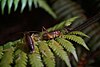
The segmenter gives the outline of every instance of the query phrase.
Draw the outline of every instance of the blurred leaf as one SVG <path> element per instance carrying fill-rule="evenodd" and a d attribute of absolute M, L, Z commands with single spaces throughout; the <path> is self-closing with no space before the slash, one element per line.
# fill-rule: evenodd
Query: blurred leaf
<path fill-rule="evenodd" d="M 27 2 L 27 0 L 21 0 L 21 5 L 22 3 L 21 10 L 21 14 L 26 6 Z"/>
<path fill-rule="evenodd" d="M 6 5 L 7 0 L 2 0 L 1 2 L 1 6 L 2 14 L 4 14 L 4 9 Z"/>
<path fill-rule="evenodd" d="M 8 13 L 10 14 L 11 9 L 13 2 L 13 0 L 8 0 Z"/>
<path fill-rule="evenodd" d="M 32 1 L 34 0 L 28 0 L 29 11 L 30 10 L 32 9 Z"/>
<path fill-rule="evenodd" d="M 38 0 L 33 0 L 33 1 L 35 8 L 38 8 Z"/>
<path fill-rule="evenodd" d="M 14 11 L 16 11 L 18 7 L 19 1 L 21 0 L 14 0 Z"/>
<path fill-rule="evenodd" d="M 56 18 L 56 15 L 55 14 L 49 6 L 45 1 L 46 0 L 38 0 L 39 7 L 43 8 L 45 10 L 51 15 L 55 18 Z"/>

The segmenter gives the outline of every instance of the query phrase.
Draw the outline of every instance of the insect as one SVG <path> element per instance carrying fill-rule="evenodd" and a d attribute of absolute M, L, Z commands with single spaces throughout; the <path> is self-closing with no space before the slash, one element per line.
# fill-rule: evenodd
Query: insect
<path fill-rule="evenodd" d="M 24 35 L 25 41 L 30 53 L 33 53 L 34 49 L 34 42 L 31 36 L 30 37 L 30 32 L 25 32 Z"/>
<path fill-rule="evenodd" d="M 43 37 L 44 40 L 49 40 L 57 37 L 61 35 L 61 32 L 58 30 L 50 32 L 48 32 L 44 27 L 42 28 L 46 31 L 45 32 L 42 37 Z"/>

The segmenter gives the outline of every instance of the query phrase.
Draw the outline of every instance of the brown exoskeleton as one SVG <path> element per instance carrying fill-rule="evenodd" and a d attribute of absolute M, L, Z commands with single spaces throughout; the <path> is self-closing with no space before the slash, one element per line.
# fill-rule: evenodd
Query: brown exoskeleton
<path fill-rule="evenodd" d="M 34 41 L 36 40 L 34 39 L 34 35 L 30 35 L 30 32 L 34 32 L 34 31 L 29 31 L 24 33 L 24 39 L 26 43 L 26 46 L 25 46 L 26 47 L 26 50 L 28 49 L 28 50 L 30 53 L 33 53 L 35 48 L 34 46 Z M 36 31 L 35 32 L 36 32 Z"/>
<path fill-rule="evenodd" d="M 34 43 L 32 39 L 32 37 L 31 37 L 29 32 L 25 32 L 24 35 L 25 41 L 30 53 L 32 53 L 34 50 Z"/>
<path fill-rule="evenodd" d="M 42 36 L 44 40 L 47 40 L 55 38 L 61 35 L 61 32 L 58 30 L 50 32 L 48 32 L 44 27 L 42 28 L 46 31 L 45 32 Z"/>

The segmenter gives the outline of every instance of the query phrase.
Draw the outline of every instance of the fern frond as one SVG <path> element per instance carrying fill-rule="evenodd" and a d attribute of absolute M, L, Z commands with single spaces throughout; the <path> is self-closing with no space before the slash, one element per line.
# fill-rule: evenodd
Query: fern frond
<path fill-rule="evenodd" d="M 37 0 L 37 1 L 39 5 L 39 7 L 41 7 L 42 8 L 55 18 L 56 18 L 56 17 L 55 13 L 54 13 L 46 2 L 45 0 Z"/>
<path fill-rule="evenodd" d="M 3 46 L 0 46 L 0 60 L 2 58 L 3 54 Z"/>
<path fill-rule="evenodd" d="M 4 51 L 4 54 L 2 58 L 1 57 L 0 67 L 11 67 L 10 64 L 13 63 L 13 50 L 14 52 L 13 46 L 12 48 L 8 48 L 10 49 Z"/>
<path fill-rule="evenodd" d="M 49 48 L 47 43 L 43 41 L 39 41 L 41 42 L 38 42 L 39 46 L 39 49 L 42 55 L 43 59 L 43 60 L 45 63 L 47 67 L 55 67 L 55 63 L 54 56 L 50 49 L 51 48 Z"/>
<path fill-rule="evenodd" d="M 53 51 L 56 55 L 57 55 L 63 60 L 64 60 L 68 67 L 71 67 L 70 61 L 66 52 L 64 51 L 62 46 L 60 45 L 59 44 L 59 43 L 54 40 L 50 40 L 48 44 L 49 44 L 49 46 Z"/>
<path fill-rule="evenodd" d="M 8 12 L 10 15 L 12 4 L 13 4 L 13 0 L 8 0 Z"/>
<path fill-rule="evenodd" d="M 56 15 L 55 14 L 46 2 L 45 0 L 2 0 L 0 1 L 1 5 L 2 14 L 4 14 L 4 10 L 7 3 L 8 11 L 9 15 L 11 11 L 11 8 L 13 5 L 14 2 L 14 11 L 16 11 L 19 5 L 18 6 L 19 2 L 21 2 L 21 14 L 23 12 L 27 4 L 28 4 L 29 8 L 30 11 L 32 7 L 32 3 L 34 3 L 34 5 L 37 9 L 38 6 L 42 8 L 49 13 L 52 17 L 56 18 Z"/>
<path fill-rule="evenodd" d="M 89 49 L 82 38 L 78 36 L 74 35 L 64 35 L 64 38 L 70 39 L 70 40 L 74 41 L 83 46 L 88 50 L 89 50 Z"/>
<path fill-rule="evenodd" d="M 74 17 L 72 18 L 71 18 L 67 20 L 62 21 L 61 23 L 57 24 L 54 26 L 48 29 L 48 32 L 61 29 L 65 27 L 66 26 L 70 26 L 71 25 L 73 21 L 76 21 L 74 20 L 78 18 L 79 17 Z"/>
<path fill-rule="evenodd" d="M 31 67 L 43 67 L 44 66 L 42 62 L 41 58 L 38 47 L 36 45 L 35 48 L 34 53 L 27 55 L 29 56 L 29 60 Z"/>
<path fill-rule="evenodd" d="M 68 34 L 77 35 L 84 36 L 88 38 L 90 37 L 88 36 L 82 32 L 80 31 L 71 31 L 73 32 L 69 32 Z"/>
<path fill-rule="evenodd" d="M 14 55 L 15 59 L 14 58 L 15 66 L 16 67 L 26 67 L 27 63 L 27 54 L 21 50 L 19 49 L 17 50 L 16 50 Z"/>
<path fill-rule="evenodd" d="M 62 38 L 56 38 L 56 41 L 62 45 L 68 52 L 72 53 L 76 60 L 77 61 L 78 61 L 78 57 L 77 56 L 76 51 L 72 43 L 69 41 Z"/>

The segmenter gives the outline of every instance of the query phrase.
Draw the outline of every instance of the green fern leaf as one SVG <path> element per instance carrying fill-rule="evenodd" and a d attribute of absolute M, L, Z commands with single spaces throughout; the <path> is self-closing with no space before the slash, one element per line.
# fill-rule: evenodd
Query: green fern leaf
<path fill-rule="evenodd" d="M 33 2 L 36 9 L 38 6 L 38 0 L 33 0 Z"/>
<path fill-rule="evenodd" d="M 65 27 L 66 26 L 67 26 L 71 25 L 73 21 L 76 21 L 74 20 L 78 18 L 79 17 L 74 17 L 72 18 L 71 18 L 60 23 L 56 25 L 55 26 L 48 29 L 48 32 L 61 29 Z"/>
<path fill-rule="evenodd" d="M 4 50 L 10 49 L 14 43 L 12 42 L 7 42 L 9 43 L 4 44 Z"/>
<path fill-rule="evenodd" d="M 56 38 L 57 42 L 61 44 L 67 51 L 72 53 L 76 60 L 77 61 L 78 61 L 78 57 L 77 56 L 76 51 L 72 43 L 69 41 L 62 38 Z"/>
<path fill-rule="evenodd" d="M 70 61 L 67 54 L 63 49 L 61 45 L 59 45 L 59 43 L 54 40 L 50 40 L 48 44 L 49 44 L 49 46 L 53 51 L 54 53 L 55 51 L 55 55 L 56 54 L 63 60 L 64 60 L 68 67 L 71 67 Z"/>
<path fill-rule="evenodd" d="M 15 52 L 14 56 L 15 54 L 15 60 L 14 58 L 15 66 L 16 67 L 26 67 L 27 63 L 27 54 L 21 50 L 19 49 Z"/>
<path fill-rule="evenodd" d="M 37 54 L 36 53 L 34 54 L 35 53 L 29 55 L 31 67 L 43 67 L 42 60 L 41 62 L 41 57 Z"/>
<path fill-rule="evenodd" d="M 10 48 L 4 51 L 4 54 L 2 58 L 1 57 L 0 67 L 8 67 L 6 66 L 11 67 L 10 64 L 13 63 L 13 54 L 14 48 L 12 48 L 14 47 Z"/>
<path fill-rule="evenodd" d="M 22 13 L 28 2 L 29 9 L 30 11 L 32 7 L 32 3 L 33 1 L 36 8 L 38 7 L 38 6 L 44 9 L 45 10 L 51 15 L 55 18 L 56 18 L 56 17 L 55 13 L 54 13 L 46 2 L 45 0 L 1 0 L 1 6 L 2 14 L 4 14 L 4 10 L 6 5 L 6 1 L 8 5 L 7 4 L 8 8 L 8 13 L 12 12 L 11 11 L 11 8 L 14 2 L 14 11 L 16 11 L 18 7 L 19 1 L 21 1 L 21 6 L 22 4 L 21 9 L 21 13 Z"/>
<path fill-rule="evenodd" d="M 61 29 L 64 27 L 64 22 L 63 24 L 62 22 L 58 24 L 53 27 L 49 28 L 48 31 L 48 32 Z"/>
<path fill-rule="evenodd" d="M 88 50 L 89 50 L 89 49 L 82 38 L 78 36 L 74 35 L 64 35 L 64 38 L 66 38 L 74 41 L 83 46 Z"/>
<path fill-rule="evenodd" d="M 12 42 L 12 46 L 17 48 L 21 46 L 23 44 L 23 40 L 21 39 L 17 40 Z"/>
<path fill-rule="evenodd" d="M 11 9 L 13 2 L 13 0 L 8 0 L 8 13 L 10 14 Z"/>
<path fill-rule="evenodd" d="M 22 13 L 27 3 L 27 0 L 21 0 L 22 5 L 21 8 L 21 13 Z"/>
<path fill-rule="evenodd" d="M 1 6 L 2 14 L 4 14 L 4 10 L 7 0 L 2 0 L 1 2 Z"/>
<path fill-rule="evenodd" d="M 0 60 L 2 58 L 3 54 L 3 46 L 0 46 Z"/>
<path fill-rule="evenodd" d="M 30 10 L 32 9 L 32 1 L 34 0 L 28 0 L 29 11 Z"/>
<path fill-rule="evenodd" d="M 35 48 L 34 53 L 27 55 L 29 56 L 29 60 L 31 67 L 43 67 L 43 65 L 39 51 L 38 47 L 36 45 Z"/>
<path fill-rule="evenodd" d="M 43 41 L 39 42 L 38 41 L 39 47 L 39 49 L 42 54 L 43 60 L 45 63 L 47 67 L 55 67 L 55 63 L 54 56 L 50 49 L 51 48 L 49 48 L 47 43 Z"/>
<path fill-rule="evenodd" d="M 39 5 L 39 7 L 43 8 L 44 9 L 51 15 L 55 18 L 56 18 L 56 16 L 54 12 L 53 12 L 49 6 L 45 1 L 46 0 L 37 0 Z"/>
<path fill-rule="evenodd" d="M 16 11 L 18 7 L 18 4 L 20 0 L 14 0 L 14 11 Z"/>
<path fill-rule="evenodd" d="M 82 32 L 80 31 L 73 31 L 67 34 L 77 35 L 84 36 L 89 38 L 89 36 L 88 36 Z"/>
<path fill-rule="evenodd" d="M 65 22 L 65 26 L 70 26 L 72 23 L 74 21 L 78 18 L 80 17 L 74 17 L 72 18 L 71 18 L 66 21 L 63 22 Z"/>

